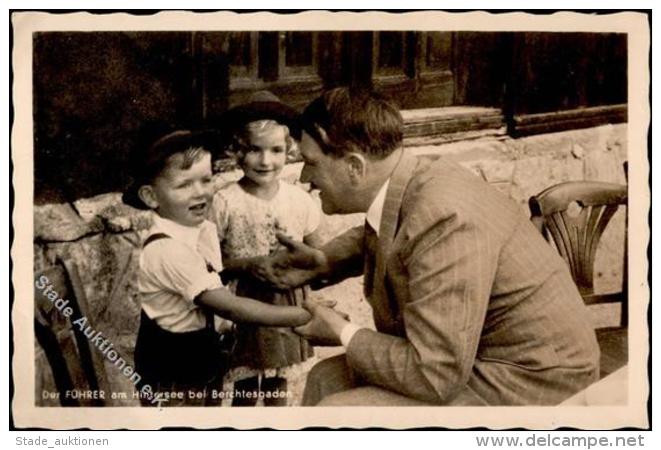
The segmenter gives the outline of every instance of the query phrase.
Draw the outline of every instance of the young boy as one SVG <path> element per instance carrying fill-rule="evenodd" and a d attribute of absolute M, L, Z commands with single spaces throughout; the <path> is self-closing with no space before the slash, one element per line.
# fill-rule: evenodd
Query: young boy
<path fill-rule="evenodd" d="M 271 305 L 247 298 L 237 297 L 223 286 L 217 273 L 223 269 L 216 226 L 206 219 L 212 196 L 211 156 L 201 143 L 200 137 L 188 131 L 176 131 L 160 139 L 149 148 L 137 167 L 134 183 L 124 196 L 125 203 L 139 208 L 153 210 L 154 222 L 144 242 L 139 264 L 138 285 L 142 308 L 140 328 L 136 344 L 135 357 L 136 368 L 144 383 L 150 384 L 153 391 L 168 393 L 168 405 L 193 405 L 221 403 L 208 391 L 220 388 L 226 365 L 222 363 L 219 341 L 230 341 L 234 322 L 290 327 L 306 323 L 311 315 L 300 307 Z M 155 404 L 143 398 L 143 404 Z"/>

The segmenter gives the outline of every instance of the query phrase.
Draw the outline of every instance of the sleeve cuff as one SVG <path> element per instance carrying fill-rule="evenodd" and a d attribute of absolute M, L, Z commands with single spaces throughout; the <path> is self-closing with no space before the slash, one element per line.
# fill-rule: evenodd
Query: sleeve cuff
<path fill-rule="evenodd" d="M 342 330 L 340 336 L 340 340 L 343 346 L 346 348 L 348 347 L 351 340 L 357 331 L 363 328 L 352 323 L 347 323 Z"/>
<path fill-rule="evenodd" d="M 189 286 L 183 293 L 187 301 L 193 302 L 198 295 L 205 291 L 210 290 L 217 289 L 223 287 L 220 277 L 217 273 L 208 273 L 198 279 L 193 281 Z"/>

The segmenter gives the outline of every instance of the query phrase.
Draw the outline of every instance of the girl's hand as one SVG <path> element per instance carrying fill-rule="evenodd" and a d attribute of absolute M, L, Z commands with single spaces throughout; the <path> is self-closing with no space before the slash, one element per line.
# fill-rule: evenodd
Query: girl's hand
<path fill-rule="evenodd" d="M 302 242 L 296 241 L 281 233 L 276 233 L 277 240 L 288 250 L 285 252 L 280 252 L 276 253 L 276 259 L 275 264 L 285 269 L 292 269 L 290 268 L 313 270 L 317 271 L 326 268 L 327 262 L 325 254 L 320 250 L 310 246 Z"/>
<path fill-rule="evenodd" d="M 277 233 L 278 240 L 286 248 L 267 256 L 253 259 L 250 268 L 251 275 L 280 289 L 288 289 L 306 284 L 327 270 L 326 256 L 322 251 L 292 239 L 281 233 Z"/>
<path fill-rule="evenodd" d="M 249 272 L 252 276 L 261 281 L 269 284 L 279 289 L 288 289 L 297 287 L 306 284 L 311 280 L 315 278 L 317 274 L 315 271 L 285 267 L 279 258 L 272 256 L 266 256 L 252 262 Z"/>
<path fill-rule="evenodd" d="M 253 258 L 249 267 L 249 271 L 252 276 L 264 282 L 272 283 L 272 281 L 275 277 L 275 270 L 271 256 L 262 256 Z"/>

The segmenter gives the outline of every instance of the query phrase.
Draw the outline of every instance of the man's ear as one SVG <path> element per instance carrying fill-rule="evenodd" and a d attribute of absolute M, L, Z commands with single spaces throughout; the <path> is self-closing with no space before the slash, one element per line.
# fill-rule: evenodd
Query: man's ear
<path fill-rule="evenodd" d="M 349 176 L 351 181 L 354 185 L 362 181 L 366 175 L 367 171 L 367 166 L 368 162 L 366 157 L 362 153 L 356 152 L 348 152 L 345 157 L 349 172 Z"/>
<path fill-rule="evenodd" d="M 142 185 L 138 190 L 138 195 L 142 202 L 151 209 L 155 209 L 158 208 L 159 204 L 154 191 L 153 187 L 150 185 Z"/>

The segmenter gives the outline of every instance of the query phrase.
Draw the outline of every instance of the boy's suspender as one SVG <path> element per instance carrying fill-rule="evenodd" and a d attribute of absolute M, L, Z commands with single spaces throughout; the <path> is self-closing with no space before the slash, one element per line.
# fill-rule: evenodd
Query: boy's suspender
<path fill-rule="evenodd" d="M 142 246 L 144 250 L 144 248 L 151 243 L 161 239 L 167 239 L 171 238 L 168 234 L 164 233 L 156 233 L 147 237 L 145 241 Z M 211 329 L 215 331 L 213 313 L 206 308 L 201 308 L 205 316 L 206 328 Z M 215 271 L 211 264 L 205 261 L 208 272 L 215 272 Z"/>
<path fill-rule="evenodd" d="M 147 237 L 145 241 L 142 246 L 143 248 L 147 246 L 149 244 L 155 241 L 165 238 L 170 238 L 170 236 L 164 233 L 156 233 Z"/>

